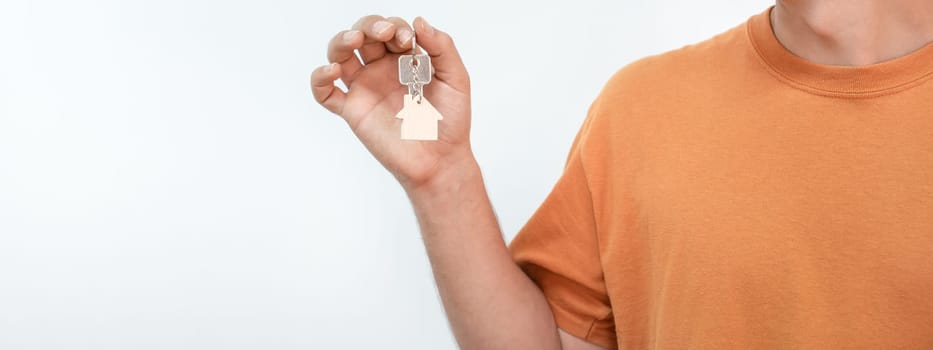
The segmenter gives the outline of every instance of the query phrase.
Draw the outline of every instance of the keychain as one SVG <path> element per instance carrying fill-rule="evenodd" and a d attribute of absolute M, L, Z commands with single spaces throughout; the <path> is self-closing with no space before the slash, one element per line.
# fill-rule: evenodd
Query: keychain
<path fill-rule="evenodd" d="M 408 87 L 408 93 L 404 95 L 403 108 L 397 113 L 396 118 L 402 119 L 401 132 L 401 140 L 438 140 L 438 121 L 443 119 L 442 115 L 436 110 L 424 96 L 423 91 L 423 86 L 431 82 L 433 70 L 431 64 L 430 56 L 426 54 L 417 54 L 417 45 L 413 35 L 412 40 L 412 54 L 399 56 L 399 82 Z"/>

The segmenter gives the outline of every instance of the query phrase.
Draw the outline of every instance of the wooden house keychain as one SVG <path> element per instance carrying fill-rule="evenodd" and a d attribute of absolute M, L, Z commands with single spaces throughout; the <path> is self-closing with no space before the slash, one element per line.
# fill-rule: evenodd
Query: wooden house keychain
<path fill-rule="evenodd" d="M 408 87 L 408 93 L 404 95 L 403 106 L 396 116 L 396 118 L 402 119 L 401 132 L 401 140 L 438 140 L 438 121 L 443 119 L 442 115 L 434 108 L 423 94 L 423 86 L 431 82 L 433 72 L 430 56 L 426 54 L 418 54 L 416 50 L 416 41 L 413 35 L 412 40 L 412 54 L 399 56 L 399 82 Z"/>

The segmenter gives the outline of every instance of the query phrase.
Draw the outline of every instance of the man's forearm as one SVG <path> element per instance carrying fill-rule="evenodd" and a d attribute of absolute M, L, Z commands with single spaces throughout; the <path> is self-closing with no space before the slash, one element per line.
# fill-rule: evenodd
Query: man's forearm
<path fill-rule="evenodd" d="M 473 157 L 469 156 L 454 164 L 449 164 L 429 183 L 407 191 L 416 212 L 437 285 L 451 326 L 460 346 L 465 349 L 560 349 L 560 343 L 552 314 L 541 291 L 520 269 L 513 261 L 502 237 L 501 231 L 487 195 L 480 170 Z"/>

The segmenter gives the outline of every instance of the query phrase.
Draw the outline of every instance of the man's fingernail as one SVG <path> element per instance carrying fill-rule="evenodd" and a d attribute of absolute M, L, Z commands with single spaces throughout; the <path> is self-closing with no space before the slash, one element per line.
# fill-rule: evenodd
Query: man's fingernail
<path fill-rule="evenodd" d="M 376 34 L 381 34 L 385 32 L 392 25 L 388 22 L 384 21 L 378 21 L 373 25 L 373 29 Z"/>
<path fill-rule="evenodd" d="M 349 42 L 353 40 L 359 31 L 355 30 L 351 30 L 346 32 L 343 34 L 343 41 L 345 42 Z"/>
<path fill-rule="evenodd" d="M 399 42 L 403 44 L 407 42 L 412 37 L 412 33 L 411 31 L 406 29 L 401 29 L 397 34 Z"/>
<path fill-rule="evenodd" d="M 431 35 L 435 34 L 434 33 L 434 28 L 422 17 L 423 28 L 425 29 L 426 34 Z"/>
<path fill-rule="evenodd" d="M 328 65 L 327 64 L 324 68 L 324 72 L 326 73 L 329 73 L 333 71 L 336 65 L 336 63 L 332 63 Z"/>

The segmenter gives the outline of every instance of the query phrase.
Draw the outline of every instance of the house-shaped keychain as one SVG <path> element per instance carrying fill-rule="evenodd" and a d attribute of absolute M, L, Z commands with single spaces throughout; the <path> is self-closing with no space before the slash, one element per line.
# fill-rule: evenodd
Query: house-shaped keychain
<path fill-rule="evenodd" d="M 404 95 L 402 109 L 397 113 L 396 118 L 402 119 L 401 140 L 438 140 L 438 121 L 443 119 L 442 115 L 434 107 L 424 95 L 423 86 L 431 82 L 433 73 L 430 56 L 426 54 L 418 54 L 417 49 L 416 39 L 412 36 L 412 51 L 410 55 L 400 55 L 398 60 L 399 74 L 399 82 L 408 87 L 408 94 Z"/>
<path fill-rule="evenodd" d="M 426 98 L 417 97 L 407 94 L 404 97 L 403 107 L 396 117 L 402 119 L 401 132 L 401 139 L 406 140 L 438 140 L 438 121 L 443 119 L 442 115 L 434 108 Z"/>

